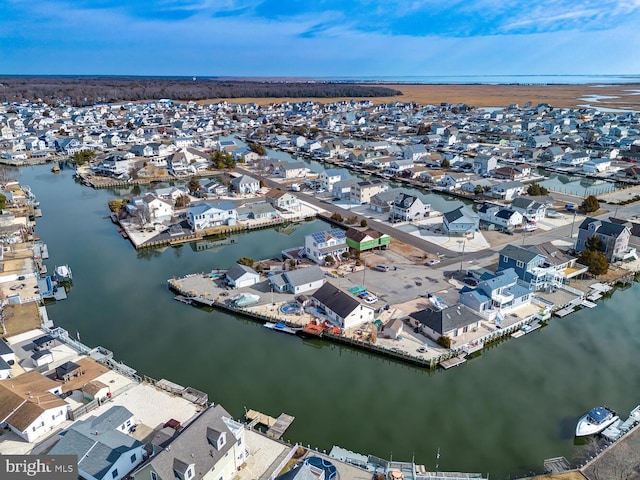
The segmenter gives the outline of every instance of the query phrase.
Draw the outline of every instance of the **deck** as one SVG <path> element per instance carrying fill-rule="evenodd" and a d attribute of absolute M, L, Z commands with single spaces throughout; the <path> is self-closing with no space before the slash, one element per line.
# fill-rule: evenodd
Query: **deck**
<path fill-rule="evenodd" d="M 245 413 L 245 417 L 249 420 L 248 427 L 253 428 L 258 425 L 262 425 L 267 427 L 266 435 L 272 438 L 280 439 L 288 427 L 292 424 L 296 417 L 283 413 L 277 418 L 277 419 L 263 413 L 253 410 L 249 410 Z"/>
<path fill-rule="evenodd" d="M 454 367 L 462 364 L 466 362 L 466 360 L 465 355 L 461 355 L 444 361 L 440 363 L 440 367 L 441 366 L 445 369 L 453 368 Z"/>

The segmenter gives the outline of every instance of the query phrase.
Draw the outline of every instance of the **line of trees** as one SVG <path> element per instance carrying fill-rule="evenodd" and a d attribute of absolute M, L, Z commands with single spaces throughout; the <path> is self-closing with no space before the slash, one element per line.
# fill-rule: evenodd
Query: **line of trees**
<path fill-rule="evenodd" d="M 136 77 L 127 78 L 107 77 L 0 77 L 0 82 L 4 87 L 1 92 L 3 101 L 13 102 L 41 100 L 52 105 L 63 103 L 79 106 L 124 101 L 155 100 L 165 98 L 188 101 L 221 98 L 278 98 L 289 97 L 294 98 L 373 97 L 402 95 L 400 91 L 377 85 L 363 85 L 335 82 L 322 82 L 292 81 L 287 82 L 269 81 L 222 80 L 218 79 L 154 78 Z"/>

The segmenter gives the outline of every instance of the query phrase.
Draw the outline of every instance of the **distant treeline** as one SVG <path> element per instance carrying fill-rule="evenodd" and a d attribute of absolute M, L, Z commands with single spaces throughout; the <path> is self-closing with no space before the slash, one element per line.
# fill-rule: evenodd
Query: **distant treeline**
<path fill-rule="evenodd" d="M 0 77 L 0 98 L 3 102 L 40 101 L 54 104 L 63 103 L 79 106 L 96 104 L 102 102 L 110 103 L 114 102 L 167 99 L 187 101 L 220 98 L 290 98 L 376 97 L 401 95 L 400 91 L 380 86 L 333 82 L 289 81 L 263 81 L 177 78 L 109 77 Z"/>

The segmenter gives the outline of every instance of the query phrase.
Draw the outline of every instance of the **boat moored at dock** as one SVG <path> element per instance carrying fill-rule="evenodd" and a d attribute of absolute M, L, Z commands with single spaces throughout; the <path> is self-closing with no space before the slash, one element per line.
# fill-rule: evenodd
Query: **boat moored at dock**
<path fill-rule="evenodd" d="M 277 331 L 279 331 L 293 335 L 297 335 L 303 328 L 293 328 L 288 326 L 282 322 L 272 323 L 274 322 L 265 322 L 264 327 Z"/>
<path fill-rule="evenodd" d="M 592 408 L 589 412 L 579 419 L 576 428 L 576 437 L 586 436 L 598 434 L 614 423 L 619 420 L 618 414 L 612 410 L 603 406 Z"/>

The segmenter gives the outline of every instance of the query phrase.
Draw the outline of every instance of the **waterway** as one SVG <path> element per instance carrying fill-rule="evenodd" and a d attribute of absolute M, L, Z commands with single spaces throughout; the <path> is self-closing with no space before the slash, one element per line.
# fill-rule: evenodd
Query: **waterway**
<path fill-rule="evenodd" d="M 236 243 L 202 250 L 188 246 L 136 252 L 107 218 L 107 200 L 122 192 L 90 189 L 75 183 L 68 169 L 55 176 L 46 165 L 22 170 L 20 181 L 31 186 L 41 203 L 43 217 L 38 219 L 36 231 L 49 246 L 48 268 L 69 263 L 74 273 L 74 285 L 68 299 L 48 307 L 50 317 L 73 335 L 79 331 L 84 344 L 105 346 L 115 352 L 115 357 L 145 374 L 202 389 L 239 419 L 247 406 L 276 416 L 283 411 L 297 417 L 284 439 L 328 450 L 335 444 L 363 453 L 399 460 L 412 460 L 434 469 L 436 453 L 440 448 L 439 469 L 485 472 L 496 480 L 541 470 L 543 459 L 561 455 L 575 459 L 581 448 L 574 445 L 573 432 L 577 418 L 594 405 L 607 404 L 625 415 L 640 402 L 640 372 L 636 360 L 640 345 L 640 325 L 637 312 L 640 284 L 619 292 L 592 309 L 554 320 L 544 329 L 484 351 L 480 356 L 453 370 L 430 372 L 317 340 L 307 341 L 274 332 L 246 320 L 217 311 L 204 311 L 175 302 L 165 283 L 168 278 L 228 266 L 241 256 L 256 258 L 277 256 L 283 248 L 302 244 L 304 235 L 327 227 L 319 221 L 306 222 L 290 230 L 264 230 L 234 237 Z"/>

